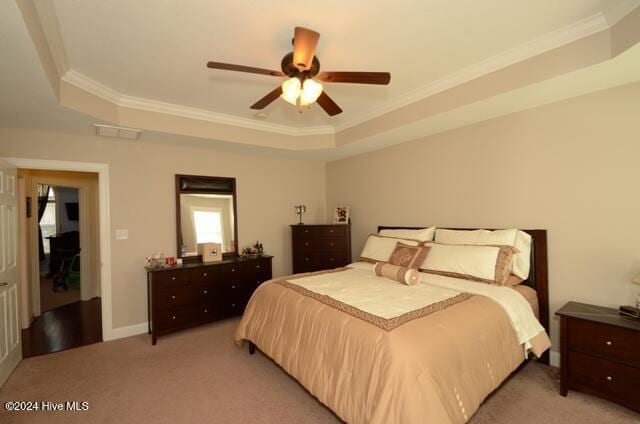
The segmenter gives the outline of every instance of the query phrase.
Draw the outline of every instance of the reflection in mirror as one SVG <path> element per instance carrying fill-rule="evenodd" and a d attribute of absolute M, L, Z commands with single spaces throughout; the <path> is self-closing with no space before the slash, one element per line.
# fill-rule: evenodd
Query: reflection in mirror
<path fill-rule="evenodd" d="M 196 254 L 199 243 L 221 243 L 223 253 L 233 252 L 235 248 L 234 231 L 234 215 L 233 194 L 200 194 L 192 193 L 186 194 L 180 193 L 180 210 L 182 242 L 186 247 L 187 254 Z"/>

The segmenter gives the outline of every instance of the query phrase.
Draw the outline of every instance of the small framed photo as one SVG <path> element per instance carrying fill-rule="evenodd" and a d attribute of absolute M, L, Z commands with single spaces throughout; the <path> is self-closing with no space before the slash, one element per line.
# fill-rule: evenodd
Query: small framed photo
<path fill-rule="evenodd" d="M 213 262 L 222 260 L 222 245 L 218 243 L 198 243 L 199 252 L 202 256 L 202 262 Z"/>
<path fill-rule="evenodd" d="M 334 215 L 333 223 L 340 224 L 347 224 L 349 223 L 349 219 L 350 209 L 348 206 L 340 206 L 335 208 Z"/>

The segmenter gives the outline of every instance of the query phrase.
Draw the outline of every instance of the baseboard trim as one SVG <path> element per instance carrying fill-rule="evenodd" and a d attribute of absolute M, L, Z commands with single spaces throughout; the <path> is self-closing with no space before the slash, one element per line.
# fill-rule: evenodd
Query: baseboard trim
<path fill-rule="evenodd" d="M 136 324 L 135 325 L 113 328 L 109 334 L 103 335 L 104 341 L 114 340 L 146 333 L 148 332 L 148 322 Z"/>
<path fill-rule="evenodd" d="M 550 365 L 557 367 L 561 366 L 560 365 L 560 353 L 556 351 L 551 350 L 550 353 Z"/>

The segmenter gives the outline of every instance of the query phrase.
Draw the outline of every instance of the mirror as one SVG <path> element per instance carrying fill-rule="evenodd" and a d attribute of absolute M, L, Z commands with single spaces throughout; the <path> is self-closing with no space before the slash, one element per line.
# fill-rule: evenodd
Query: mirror
<path fill-rule="evenodd" d="M 235 178 L 176 175 L 177 229 L 178 257 L 199 259 L 198 252 L 198 243 L 221 243 L 223 256 L 237 256 L 237 231 L 235 193 Z"/>

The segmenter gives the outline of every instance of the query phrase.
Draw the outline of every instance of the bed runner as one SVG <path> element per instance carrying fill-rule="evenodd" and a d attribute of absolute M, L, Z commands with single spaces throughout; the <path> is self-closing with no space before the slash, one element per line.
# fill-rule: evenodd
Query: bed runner
<path fill-rule="evenodd" d="M 352 270 L 349 266 L 335 269 L 302 274 L 282 279 L 272 280 L 275 283 L 318 301 L 326 305 L 374 325 L 386 331 L 391 331 L 401 325 L 413 320 L 418 319 L 464 301 L 472 297 L 470 293 L 461 293 L 450 291 L 446 294 L 438 293 L 438 300 L 433 302 L 426 300 L 424 305 L 392 317 L 383 317 L 359 307 L 350 304 L 328 294 L 323 294 L 321 289 L 312 290 L 313 285 L 303 284 L 312 280 L 309 279 L 319 276 L 342 273 Z M 373 275 L 374 280 L 370 276 L 366 277 L 368 281 L 353 281 L 361 287 L 377 279 L 379 289 L 389 283 L 388 290 L 406 290 L 406 293 L 420 295 L 420 290 L 413 287 L 401 285 L 398 288 L 398 283 Z M 385 295 L 384 290 L 378 290 L 378 295 Z"/>

